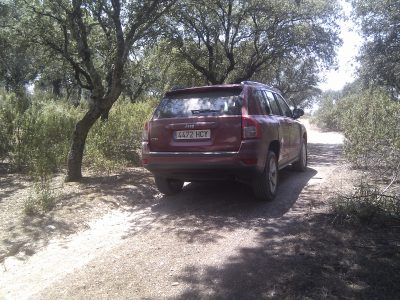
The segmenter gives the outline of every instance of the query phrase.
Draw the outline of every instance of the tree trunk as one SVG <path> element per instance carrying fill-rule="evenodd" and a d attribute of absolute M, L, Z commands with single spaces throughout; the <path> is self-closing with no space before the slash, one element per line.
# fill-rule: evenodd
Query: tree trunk
<path fill-rule="evenodd" d="M 55 79 L 53 80 L 52 81 L 52 92 L 54 96 L 58 98 L 61 97 L 61 90 L 62 80 L 60 79 Z"/>
<path fill-rule="evenodd" d="M 74 99 L 74 107 L 78 107 L 81 101 L 82 97 L 82 89 L 78 84 L 77 89 L 77 96 L 75 101 Z"/>
<path fill-rule="evenodd" d="M 87 136 L 89 131 L 93 125 L 99 118 L 103 113 L 99 107 L 93 106 L 85 115 L 76 125 L 72 138 L 72 143 L 68 158 L 68 166 L 66 182 L 78 181 L 82 178 L 82 174 L 81 170 L 84 150 Z"/>

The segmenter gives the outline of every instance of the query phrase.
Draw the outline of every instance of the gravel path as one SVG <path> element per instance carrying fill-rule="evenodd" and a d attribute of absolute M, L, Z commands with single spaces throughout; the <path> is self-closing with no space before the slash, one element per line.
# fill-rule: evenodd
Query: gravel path
<path fill-rule="evenodd" d="M 342 282 L 332 285 L 335 271 L 325 270 L 330 276 L 322 277 L 320 273 L 326 259 L 334 259 L 335 255 L 317 255 L 322 246 L 319 242 L 335 238 L 323 230 L 325 208 L 325 192 L 330 186 L 330 178 L 341 163 L 341 153 L 342 135 L 335 133 L 323 133 L 309 128 L 309 169 L 303 173 L 297 173 L 289 169 L 280 171 L 280 184 L 278 196 L 273 202 L 267 203 L 258 202 L 250 197 L 251 191 L 248 187 L 233 183 L 218 183 L 188 184 L 178 196 L 165 197 L 155 194 L 140 205 L 120 205 L 100 218 L 87 222 L 87 229 L 64 237 L 54 238 L 43 248 L 24 261 L 12 256 L 6 258 L 0 271 L 0 297 L 7 299 L 214 299 L 279 299 L 287 297 L 333 295 Z M 318 280 L 310 280 L 314 276 L 318 276 Z"/>

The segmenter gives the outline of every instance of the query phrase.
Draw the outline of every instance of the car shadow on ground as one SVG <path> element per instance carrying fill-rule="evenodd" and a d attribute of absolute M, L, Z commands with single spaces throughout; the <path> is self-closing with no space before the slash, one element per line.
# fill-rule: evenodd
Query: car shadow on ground
<path fill-rule="evenodd" d="M 188 215 L 210 217 L 220 217 L 224 219 L 235 218 L 239 223 L 249 218 L 253 219 L 262 218 L 275 218 L 280 217 L 286 213 L 293 205 L 297 200 L 299 195 L 310 179 L 317 174 L 316 170 L 309 168 L 303 173 L 296 172 L 288 169 L 280 170 L 279 175 L 280 182 L 279 184 L 277 197 L 272 201 L 264 201 L 256 199 L 250 186 L 236 182 L 202 182 L 190 183 L 186 185 L 181 193 L 173 196 L 164 196 L 152 208 L 153 212 L 165 215 L 184 216 Z"/>
<path fill-rule="evenodd" d="M 306 172 L 300 173 L 289 170 L 281 170 L 280 175 L 280 183 L 277 197 L 271 202 L 257 200 L 253 195 L 251 187 L 237 182 L 214 182 L 192 183 L 186 185 L 181 193 L 174 196 L 164 197 L 151 207 L 151 212 L 157 216 L 158 223 L 162 224 L 165 231 L 172 232 L 189 243 L 195 242 L 210 243 L 216 242 L 221 237 L 217 231 L 232 231 L 237 229 L 263 227 L 268 223 L 270 219 L 279 218 L 286 214 L 293 206 L 309 181 L 317 172 L 309 167 Z"/>
<path fill-rule="evenodd" d="M 151 207 L 152 212 L 159 216 L 165 227 L 177 232 L 179 236 L 190 241 L 203 240 L 201 241 L 216 242 L 212 237 L 212 230 L 222 229 L 229 230 L 234 230 L 238 228 L 247 228 L 262 227 L 268 224 L 269 220 L 283 217 L 291 208 L 294 213 L 304 211 L 308 206 L 312 207 L 320 195 L 320 191 L 315 187 L 315 183 L 308 184 L 313 177 L 318 178 L 317 168 L 324 165 L 337 163 L 340 159 L 341 145 L 309 144 L 309 159 L 310 167 L 304 172 L 296 172 L 289 166 L 279 172 L 279 184 L 277 197 L 271 202 L 257 200 L 254 196 L 250 186 L 234 182 L 207 182 L 187 184 L 182 192 L 173 196 L 164 196 Z M 298 207 L 294 205 L 300 196 L 304 204 Z M 197 230 L 185 230 L 193 227 Z"/>

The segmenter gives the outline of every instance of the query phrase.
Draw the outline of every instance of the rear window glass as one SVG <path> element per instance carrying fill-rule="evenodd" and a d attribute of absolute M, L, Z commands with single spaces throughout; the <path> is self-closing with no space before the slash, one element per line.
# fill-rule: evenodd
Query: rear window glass
<path fill-rule="evenodd" d="M 180 95 L 173 95 L 163 99 L 157 109 L 154 116 L 156 119 L 161 118 L 188 117 L 194 116 L 215 115 L 241 115 L 242 100 L 240 96 L 241 90 L 230 90 L 228 91 L 216 91 L 204 93 L 188 93 Z"/>

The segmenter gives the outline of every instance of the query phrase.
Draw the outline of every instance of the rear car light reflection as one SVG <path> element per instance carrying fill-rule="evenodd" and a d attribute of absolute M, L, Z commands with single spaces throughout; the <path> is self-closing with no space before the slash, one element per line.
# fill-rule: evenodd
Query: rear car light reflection
<path fill-rule="evenodd" d="M 257 159 L 240 159 L 240 161 L 247 165 L 256 165 L 257 163 Z"/>
<path fill-rule="evenodd" d="M 261 133 L 260 126 L 256 121 L 248 117 L 244 116 L 242 118 L 242 135 L 243 139 L 258 139 L 261 137 Z"/>

